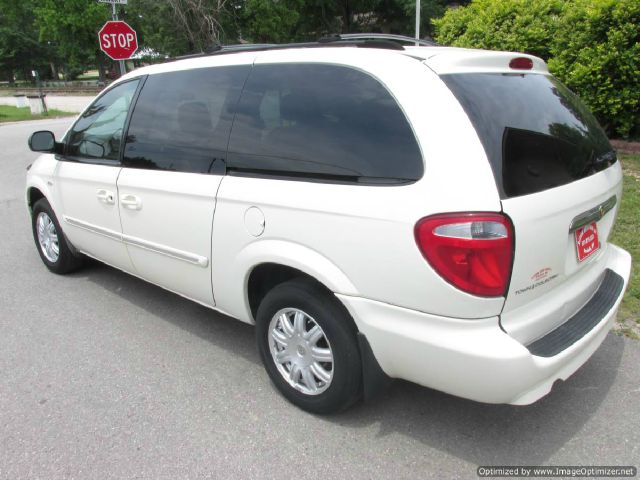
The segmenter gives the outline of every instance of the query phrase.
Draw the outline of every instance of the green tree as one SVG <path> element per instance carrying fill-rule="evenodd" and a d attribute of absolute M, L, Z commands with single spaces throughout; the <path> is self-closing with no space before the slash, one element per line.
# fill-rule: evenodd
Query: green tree
<path fill-rule="evenodd" d="M 228 0 L 165 0 L 171 7 L 173 13 L 172 18 L 181 29 L 188 42 L 189 45 L 193 51 L 202 51 L 213 45 L 220 43 L 222 35 L 222 20 Z"/>
<path fill-rule="evenodd" d="M 301 16 L 299 12 L 303 9 L 304 0 L 247 0 L 244 5 L 241 18 L 242 32 L 247 38 L 256 43 L 283 43 L 292 41 L 300 35 L 299 25 Z"/>
<path fill-rule="evenodd" d="M 32 11 L 34 6 L 33 0 L 16 1 L 12 0 L 0 0 L 0 76 L 7 81 L 13 82 L 15 76 L 25 79 L 30 79 L 30 70 L 38 70 L 41 75 L 47 76 L 49 69 L 47 58 L 51 53 L 47 45 L 39 42 L 38 30 L 34 24 Z"/>
<path fill-rule="evenodd" d="M 457 6 L 469 4 L 469 0 L 462 0 L 458 1 L 452 0 L 421 0 L 421 18 L 420 27 L 421 37 L 433 37 L 435 33 L 433 20 L 442 16 L 449 5 L 453 4 Z M 394 30 L 400 30 L 396 33 L 413 33 L 415 26 L 415 8 L 416 4 L 415 0 L 396 0 L 390 3 L 396 3 L 402 8 L 402 13 L 396 17 L 397 26 Z"/>
<path fill-rule="evenodd" d="M 127 6 L 122 9 L 123 17 L 137 32 L 140 49 L 148 48 L 164 55 L 175 56 L 204 51 L 216 44 L 234 43 L 238 41 L 239 16 L 245 5 L 245 0 L 131 0 Z"/>
<path fill-rule="evenodd" d="M 415 0 L 245 0 L 241 6 L 241 32 L 246 39 L 257 42 L 312 41 L 329 34 L 356 32 L 381 32 L 413 35 L 415 24 Z M 421 0 L 421 36 L 432 35 L 431 19 L 442 14 L 446 6 L 454 0 Z M 463 0 L 455 3 L 465 3 L 469 0 Z"/>
<path fill-rule="evenodd" d="M 164 55 L 174 56 L 183 55 L 192 51 L 193 47 L 189 45 L 189 40 L 180 27 L 173 19 L 173 10 L 169 2 L 154 0 L 133 0 L 122 9 L 123 17 L 136 31 L 140 50 L 147 48 Z"/>
<path fill-rule="evenodd" d="M 97 34 L 103 23 L 110 19 L 111 13 L 108 5 L 97 3 L 93 0 L 39 0 L 38 5 L 34 10 L 36 22 L 40 30 L 40 41 L 55 43 L 57 54 L 62 61 L 63 71 L 66 79 L 72 79 L 97 63 L 103 63 L 105 59 L 104 55 L 99 49 Z"/>

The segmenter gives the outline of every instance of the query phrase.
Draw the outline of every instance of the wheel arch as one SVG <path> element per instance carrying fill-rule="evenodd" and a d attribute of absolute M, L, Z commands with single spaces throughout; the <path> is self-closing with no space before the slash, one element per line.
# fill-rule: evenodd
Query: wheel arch
<path fill-rule="evenodd" d="M 290 280 L 299 279 L 311 285 L 324 291 L 336 299 L 336 305 L 344 312 L 348 327 L 355 336 L 361 356 L 362 380 L 362 389 L 365 400 L 372 400 L 388 387 L 392 380 L 382 369 L 377 360 L 365 335 L 359 329 L 351 313 L 344 303 L 325 285 L 308 273 L 293 267 L 273 262 L 266 262 L 255 265 L 248 274 L 246 295 L 252 317 L 255 321 L 258 308 L 263 298 L 275 287 Z"/>
<path fill-rule="evenodd" d="M 80 253 L 76 248 L 69 240 L 62 228 L 62 221 L 51 199 L 51 193 L 42 181 L 42 183 L 36 182 L 28 182 L 26 190 L 26 201 L 30 217 L 32 216 L 35 203 L 42 199 L 46 200 L 56 216 L 61 228 L 61 232 L 68 247 L 74 256 L 79 257 Z"/>
<path fill-rule="evenodd" d="M 35 175 L 28 175 L 25 193 L 26 204 L 30 214 L 32 213 L 34 204 L 40 199 L 45 198 L 50 204 L 55 213 L 56 209 L 53 201 L 52 194 L 53 193 L 45 180 Z"/>
<path fill-rule="evenodd" d="M 26 197 L 28 207 L 30 212 L 33 213 L 33 205 L 39 200 L 46 197 L 44 193 L 36 186 L 31 186 L 27 188 Z"/>
<path fill-rule="evenodd" d="M 349 295 L 358 295 L 357 289 L 342 270 L 323 255 L 302 245 L 282 240 L 266 240 L 251 243 L 238 255 L 236 265 L 244 270 L 243 296 L 248 318 L 255 322 L 255 315 L 259 302 L 270 289 L 283 282 L 296 277 L 306 278 L 331 293 L 339 293 Z"/>
<path fill-rule="evenodd" d="M 281 264 L 269 262 L 265 262 L 254 266 L 250 272 L 247 281 L 246 293 L 248 302 L 252 317 L 255 321 L 258 308 L 261 302 L 268 293 L 270 291 L 278 285 L 293 279 L 301 279 L 320 288 L 330 294 L 334 294 L 328 287 L 311 275 L 295 268 Z"/>

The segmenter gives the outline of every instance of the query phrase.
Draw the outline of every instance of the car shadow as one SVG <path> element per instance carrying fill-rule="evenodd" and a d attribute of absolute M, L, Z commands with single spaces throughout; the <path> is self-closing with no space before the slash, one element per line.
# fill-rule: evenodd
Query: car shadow
<path fill-rule="evenodd" d="M 604 402 L 617 374 L 624 348 L 624 340 L 620 337 L 610 333 L 592 359 L 565 382 L 558 382 L 548 396 L 530 406 L 489 405 L 463 399 L 403 381 L 396 381 L 384 392 L 374 399 L 336 415 L 316 417 L 320 422 L 350 428 L 363 428 L 378 425 L 378 436 L 397 434 L 410 437 L 426 446 L 478 465 L 542 465 L 578 433 Z M 260 366 L 260 358 L 255 347 L 253 327 L 225 316 L 146 282 L 95 261 L 89 261 L 84 269 L 72 275 L 83 278 L 95 283 L 159 318 L 249 361 Z"/>
<path fill-rule="evenodd" d="M 551 393 L 532 405 L 522 406 L 484 404 L 456 397 L 399 380 L 383 395 L 344 415 L 335 416 L 334 421 L 357 427 L 380 422 L 379 436 L 401 432 L 431 447 L 478 465 L 541 465 L 572 439 L 597 412 L 615 380 L 624 349 L 624 339 L 614 334 L 609 334 L 602 345 L 588 362 L 565 382 L 556 382 Z"/>
<path fill-rule="evenodd" d="M 159 318 L 203 339 L 216 346 L 230 351 L 253 363 L 261 364 L 260 358 L 255 346 L 253 326 L 239 321 L 131 275 L 87 257 L 82 269 L 67 276 L 81 278 L 96 284 L 132 304 Z"/>

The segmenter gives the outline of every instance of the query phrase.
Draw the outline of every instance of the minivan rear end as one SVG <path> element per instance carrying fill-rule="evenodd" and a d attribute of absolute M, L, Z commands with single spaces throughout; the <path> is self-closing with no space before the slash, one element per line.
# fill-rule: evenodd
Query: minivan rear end
<path fill-rule="evenodd" d="M 522 343 L 531 344 L 561 325 L 591 297 L 605 278 L 610 253 L 608 242 L 621 196 L 622 174 L 614 152 L 605 134 L 580 100 L 555 78 L 545 74 L 516 71 L 512 73 L 465 73 L 440 76 L 454 93 L 471 119 L 485 148 L 501 198 L 502 210 L 514 224 L 516 246 L 510 283 L 501 317 L 501 326 Z"/>
<path fill-rule="evenodd" d="M 529 404 L 548 393 L 556 380 L 567 378 L 594 353 L 612 326 L 630 274 L 630 254 L 608 242 L 622 196 L 622 170 L 603 130 L 580 100 L 548 72 L 541 59 L 519 54 L 442 48 L 423 62 L 441 78 L 468 116 L 487 156 L 477 161 L 489 162 L 500 199 L 501 212 L 475 212 L 471 201 L 469 211 L 425 218 L 416 227 L 416 240 L 430 267 L 452 285 L 476 296 L 504 298 L 498 317 L 467 320 L 437 317 L 387 306 L 388 312 L 379 316 L 394 316 L 399 323 L 385 329 L 385 335 L 396 335 L 394 349 L 373 349 L 386 373 L 468 398 L 495 403 Z M 365 331 L 373 346 L 380 334 Z M 449 246 L 441 246 L 443 236 L 453 238 Z M 463 250 L 474 241 L 480 245 Z M 482 253 L 490 245 L 495 252 Z M 381 327 L 382 320 L 369 322 Z M 366 313 L 375 318 L 374 308 Z"/>

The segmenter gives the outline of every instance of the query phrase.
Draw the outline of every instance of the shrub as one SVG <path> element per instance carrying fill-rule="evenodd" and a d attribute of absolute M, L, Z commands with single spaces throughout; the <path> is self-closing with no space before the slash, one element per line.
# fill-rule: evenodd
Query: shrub
<path fill-rule="evenodd" d="M 475 0 L 468 6 L 448 10 L 442 18 L 434 20 L 437 41 L 443 44 L 464 47 L 526 52 L 548 59 L 560 16 L 562 12 L 564 3 L 562 0 Z"/>
<path fill-rule="evenodd" d="M 582 98 L 596 115 L 608 132 L 624 137 L 640 135 L 640 2 L 636 0 L 573 0 L 563 15 L 549 62 L 550 70 Z"/>
<path fill-rule="evenodd" d="M 455 46 L 524 52 L 539 56 L 548 62 L 550 70 L 582 98 L 598 118 L 609 134 L 624 137 L 640 135 L 640 2 L 636 0 L 474 0 L 469 6 L 448 10 L 442 18 L 435 20 L 436 38 L 442 44 Z"/>

